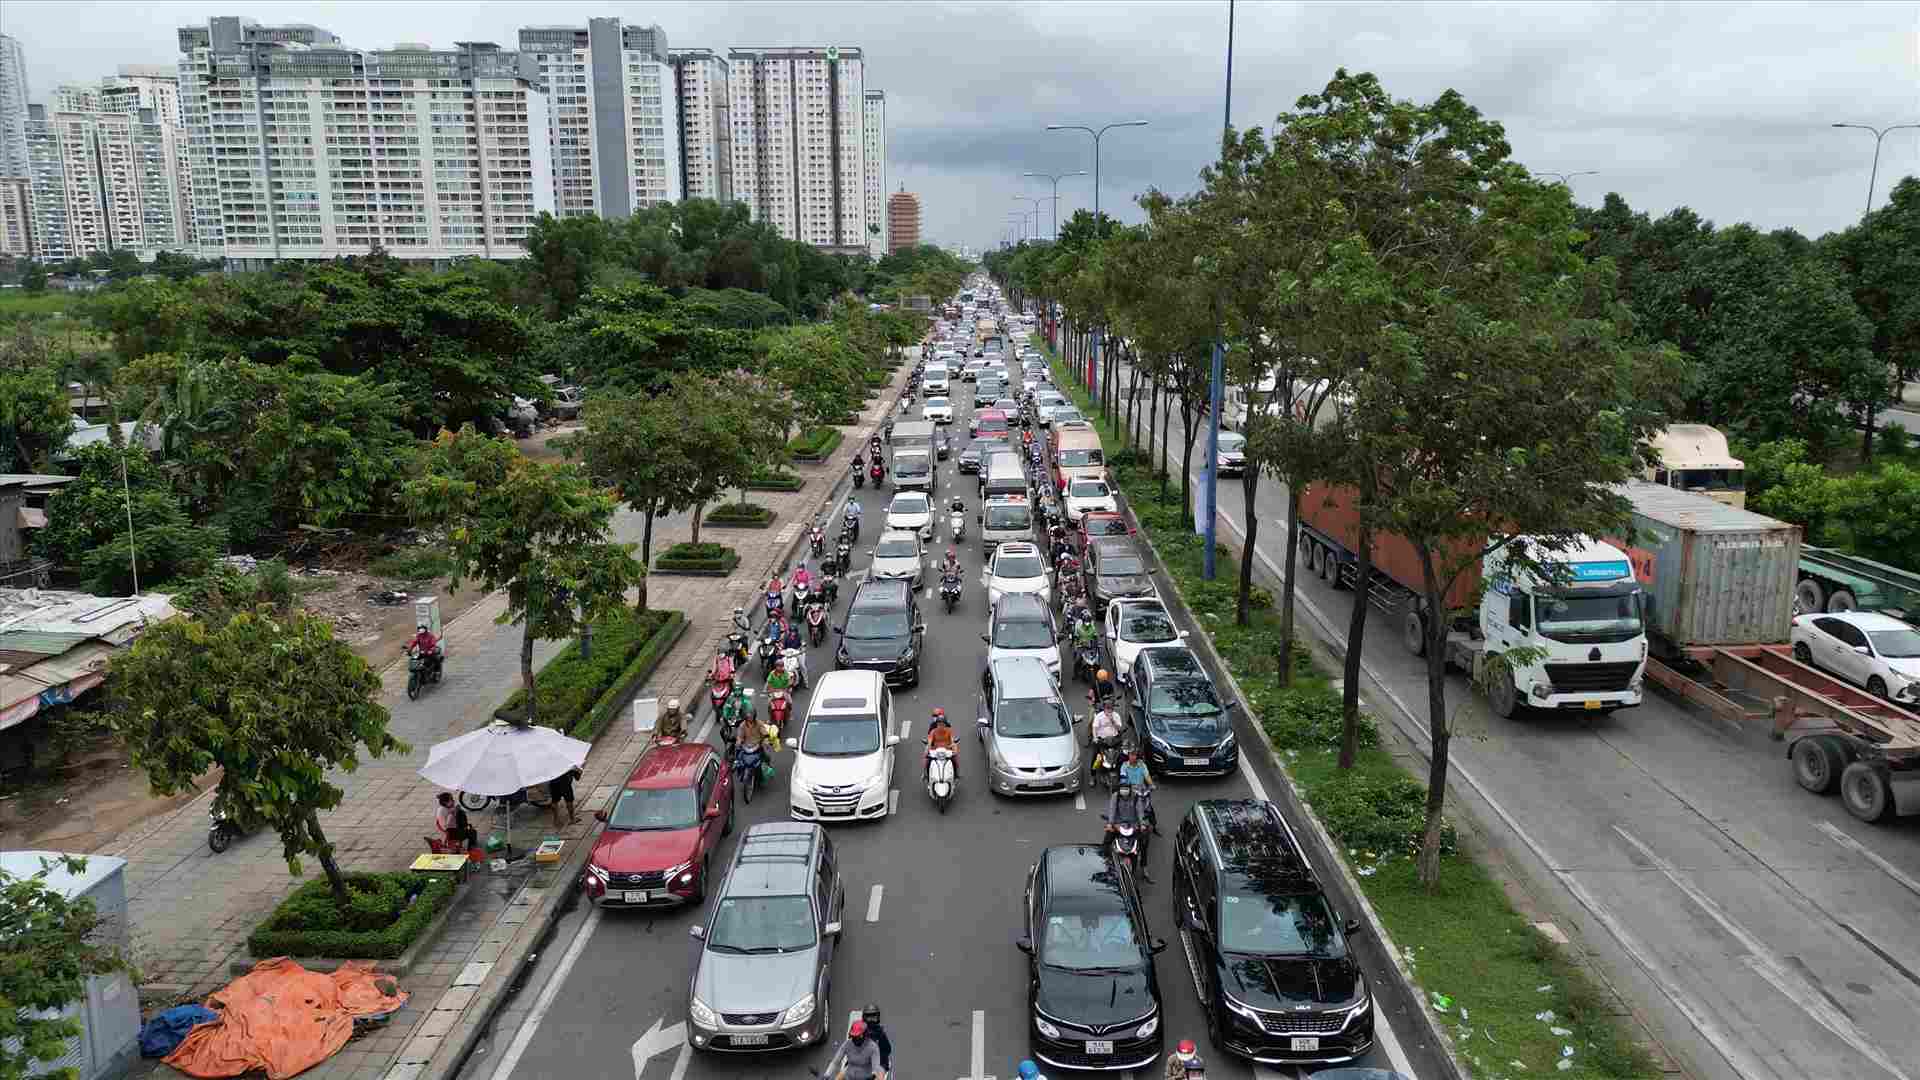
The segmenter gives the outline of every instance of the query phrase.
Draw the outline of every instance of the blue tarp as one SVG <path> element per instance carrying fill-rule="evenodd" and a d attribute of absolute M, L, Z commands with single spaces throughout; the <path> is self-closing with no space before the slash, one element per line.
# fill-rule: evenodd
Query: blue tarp
<path fill-rule="evenodd" d="M 157 1014 L 144 1025 L 138 1038 L 142 1057 L 157 1058 L 170 1054 L 183 1040 L 193 1027 L 218 1019 L 218 1013 L 201 1005 L 189 1004 L 174 1007 Z"/>

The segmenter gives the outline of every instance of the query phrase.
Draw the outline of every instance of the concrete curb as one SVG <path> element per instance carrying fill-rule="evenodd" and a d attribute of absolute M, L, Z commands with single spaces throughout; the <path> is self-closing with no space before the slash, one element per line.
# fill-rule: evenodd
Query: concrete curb
<path fill-rule="evenodd" d="M 469 963 L 389 1067 L 385 1080 L 444 1080 L 455 1075 L 467 1062 L 509 997 L 507 990 L 538 957 L 533 946 L 547 937 L 566 910 L 577 881 L 593 848 L 591 831 L 577 842 L 559 867 L 559 875 L 529 905 L 532 909 L 501 949 L 496 961 Z M 817 515 L 852 485 L 847 475 L 833 478 L 811 512 Z M 787 562 L 809 541 L 804 530 L 763 571 L 763 577 Z M 689 686 L 678 695 L 697 704 L 698 696 L 693 691 L 700 676 L 684 675 Z M 433 1013 L 456 1013 L 440 1034 L 434 1034 Z M 890 396 L 888 409 L 897 408 L 898 389 Z M 617 725 L 611 723 L 595 738 L 595 744 Z M 529 885 L 515 901 L 535 889 Z M 498 923 L 489 935 L 500 931 Z"/>

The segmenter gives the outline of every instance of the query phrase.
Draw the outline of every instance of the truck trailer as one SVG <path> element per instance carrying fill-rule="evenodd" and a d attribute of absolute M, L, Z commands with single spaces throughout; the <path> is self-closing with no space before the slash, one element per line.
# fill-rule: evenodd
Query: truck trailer
<path fill-rule="evenodd" d="M 1456 579 L 1445 598 L 1449 623 L 1445 660 L 1486 687 L 1490 705 L 1503 718 L 1525 708 L 1604 713 L 1641 704 L 1647 645 L 1642 612 L 1643 593 L 1627 553 L 1612 544 L 1588 539 L 1542 560 L 1562 565 L 1559 581 L 1543 580 L 1512 563 L 1509 545 L 1484 553 Z M 1358 581 L 1358 519 L 1349 489 L 1317 484 L 1304 489 L 1300 510 L 1302 557 L 1308 569 L 1336 586 L 1364 590 L 1365 600 L 1397 618 L 1403 643 L 1415 656 L 1427 653 L 1431 618 L 1417 549 L 1405 538 L 1385 532 L 1373 534 L 1369 581 Z M 1487 545 L 1483 540 L 1438 555 L 1447 564 L 1474 557 Z M 1488 661 L 1523 647 L 1535 656 L 1489 666 Z"/>

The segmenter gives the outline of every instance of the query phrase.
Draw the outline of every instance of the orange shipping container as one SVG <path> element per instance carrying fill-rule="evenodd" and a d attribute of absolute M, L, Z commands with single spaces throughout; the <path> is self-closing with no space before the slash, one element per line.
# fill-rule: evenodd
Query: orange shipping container
<path fill-rule="evenodd" d="M 1316 483 L 1305 488 L 1301 499 L 1300 520 L 1342 548 L 1341 558 L 1345 560 L 1358 556 L 1358 515 L 1355 509 L 1352 489 Z M 1425 585 L 1419 556 L 1412 544 L 1395 533 L 1375 533 L 1372 538 L 1372 567 L 1414 593 L 1424 595 Z M 1472 603 L 1481 581 L 1481 563 L 1477 556 L 1455 582 L 1447 597 L 1447 606 L 1452 609 L 1466 608 Z M 1477 552 L 1482 545 L 1469 546 L 1463 542 L 1449 555 L 1437 559 L 1436 571 L 1444 573 L 1444 564 L 1454 563 Z"/>

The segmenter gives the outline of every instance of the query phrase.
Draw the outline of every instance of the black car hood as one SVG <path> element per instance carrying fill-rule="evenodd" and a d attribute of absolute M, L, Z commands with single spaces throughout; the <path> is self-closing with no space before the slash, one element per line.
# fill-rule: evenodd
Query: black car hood
<path fill-rule="evenodd" d="M 897 660 L 908 646 L 908 639 L 842 639 L 842 647 L 847 659 L 854 661 Z"/>
<path fill-rule="evenodd" d="M 1236 999 L 1254 1008 L 1286 1012 L 1301 1006 L 1322 1010 L 1352 1003 L 1361 988 L 1361 975 L 1350 958 L 1316 959 L 1306 957 L 1264 958 L 1228 954 L 1221 957 L 1222 979 Z"/>
<path fill-rule="evenodd" d="M 1148 969 L 1119 973 L 1080 973 L 1040 965 L 1035 1005 L 1048 1015 L 1077 1025 L 1110 1025 L 1140 1018 L 1157 1006 Z"/>
<path fill-rule="evenodd" d="M 1097 579 L 1097 585 L 1100 592 L 1106 596 L 1119 597 L 1146 595 L 1152 591 L 1151 583 L 1145 575 L 1122 575 L 1102 576 Z"/>

